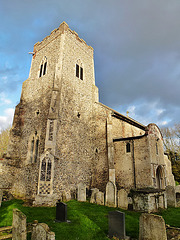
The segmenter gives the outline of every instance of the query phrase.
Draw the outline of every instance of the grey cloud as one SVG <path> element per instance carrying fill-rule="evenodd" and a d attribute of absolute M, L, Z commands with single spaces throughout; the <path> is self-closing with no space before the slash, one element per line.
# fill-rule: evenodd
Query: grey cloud
<path fill-rule="evenodd" d="M 58 27 L 61 22 L 65 20 L 69 25 L 71 29 L 75 30 L 86 42 L 94 48 L 95 52 L 95 65 L 96 83 L 100 91 L 100 100 L 107 105 L 113 108 L 124 109 L 129 105 L 136 104 L 136 115 L 141 118 L 142 115 L 149 118 L 149 113 L 158 121 L 165 118 L 180 119 L 180 106 L 179 108 L 180 96 L 179 92 L 180 86 L 180 25 L 180 7 L 179 0 L 149 0 L 145 1 L 139 0 L 134 1 L 130 0 L 98 0 L 100 1 L 90 0 L 85 1 L 79 0 L 75 1 L 69 0 L 64 1 L 54 0 L 27 1 L 15 0 L 14 1 L 6 0 L 1 3 L 0 13 L 3 19 L 0 26 L 1 33 L 4 34 L 3 41 L 3 54 L 7 54 L 10 58 L 15 59 L 13 69 L 18 61 L 19 68 L 16 68 L 15 74 L 20 77 L 20 83 L 27 78 L 30 65 L 30 58 L 27 57 L 27 52 L 32 51 L 34 42 L 40 41 L 54 29 Z M 154 108 L 160 107 L 166 109 L 163 113 L 157 116 L 153 115 L 153 110 L 149 104 L 157 101 L 158 105 Z M 11 80 L 12 74 L 9 70 L 9 82 L 6 86 L 7 89 L 11 89 L 13 79 Z M 26 70 L 26 74 L 21 71 L 24 67 Z"/>

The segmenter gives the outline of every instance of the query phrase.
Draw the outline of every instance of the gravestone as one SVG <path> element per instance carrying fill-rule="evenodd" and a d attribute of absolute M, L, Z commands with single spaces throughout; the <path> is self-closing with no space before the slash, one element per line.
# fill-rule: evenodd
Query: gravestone
<path fill-rule="evenodd" d="M 55 233 L 53 232 L 48 232 L 47 235 L 47 240 L 55 240 Z"/>
<path fill-rule="evenodd" d="M 118 211 L 111 211 L 113 212 L 109 212 L 108 218 L 109 228 L 109 233 L 108 231 L 109 238 L 112 238 L 113 236 L 118 238 L 119 239 L 128 239 L 130 238 L 126 236 L 125 225 L 125 213 Z"/>
<path fill-rule="evenodd" d="M 67 222 L 67 205 L 65 203 L 59 202 L 58 202 L 56 206 L 56 220 L 54 221 L 59 222 Z"/>
<path fill-rule="evenodd" d="M 3 191 L 1 189 L 0 192 L 0 208 L 1 206 L 3 194 Z"/>
<path fill-rule="evenodd" d="M 96 195 L 99 191 L 99 189 L 95 188 L 93 189 L 91 189 L 91 194 L 90 203 L 96 203 Z"/>
<path fill-rule="evenodd" d="M 127 211 L 128 207 L 128 196 L 127 192 L 123 189 L 120 189 L 118 192 L 118 207 L 124 209 L 126 209 Z"/>
<path fill-rule="evenodd" d="M 116 188 L 116 185 L 112 182 L 109 181 L 106 186 L 106 201 L 105 205 L 111 207 L 116 207 L 116 190 L 117 192 Z"/>
<path fill-rule="evenodd" d="M 140 216 L 139 227 L 139 240 L 167 240 L 166 229 L 164 220 L 161 216 L 145 213 L 144 213 Z"/>
<path fill-rule="evenodd" d="M 85 203 L 86 199 L 86 185 L 83 183 L 79 183 L 78 186 L 78 201 L 82 201 L 83 202 L 84 201 Z"/>
<path fill-rule="evenodd" d="M 100 205 L 104 205 L 104 193 L 99 191 L 99 192 L 96 193 L 96 203 Z"/>
<path fill-rule="evenodd" d="M 168 207 L 176 207 L 176 198 L 175 187 L 171 186 L 167 186 L 165 190 L 166 190 L 167 204 Z"/>
<path fill-rule="evenodd" d="M 26 226 L 26 217 L 22 212 L 17 209 L 13 209 L 13 215 L 12 232 L 12 240 L 26 240 L 27 235 Z"/>
<path fill-rule="evenodd" d="M 31 240 L 55 240 L 55 233 L 50 231 L 48 225 L 44 223 L 38 223 L 37 219 L 36 221 L 35 219 L 33 226 L 31 237 Z"/>

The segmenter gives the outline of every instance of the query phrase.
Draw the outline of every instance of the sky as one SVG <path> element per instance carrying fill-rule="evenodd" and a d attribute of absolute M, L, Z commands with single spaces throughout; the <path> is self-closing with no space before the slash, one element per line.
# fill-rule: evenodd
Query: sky
<path fill-rule="evenodd" d="M 94 48 L 95 73 L 95 80 L 98 87 L 100 96 L 100 102 L 125 115 L 128 110 L 130 117 L 145 125 L 150 123 L 154 123 L 161 127 L 173 126 L 176 123 L 180 123 L 180 11 L 180 0 L 42 0 L 0 0 L 0 131 L 12 124 L 14 110 L 20 99 L 22 83 L 28 78 L 31 64 L 32 55 L 28 53 L 33 51 L 33 45 L 48 35 L 64 21 L 68 24 L 71 29 L 77 32 L 79 36 L 85 40 L 87 44 Z"/>

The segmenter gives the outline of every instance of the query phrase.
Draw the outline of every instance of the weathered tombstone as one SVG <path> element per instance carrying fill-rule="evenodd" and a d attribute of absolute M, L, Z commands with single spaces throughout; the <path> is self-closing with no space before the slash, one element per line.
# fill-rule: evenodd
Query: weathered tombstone
<path fill-rule="evenodd" d="M 99 192 L 96 193 L 96 203 L 100 205 L 104 205 L 104 193 L 99 191 Z"/>
<path fill-rule="evenodd" d="M 119 239 L 128 239 L 130 238 L 126 236 L 125 225 L 125 213 L 118 211 L 111 211 L 113 212 L 109 212 L 108 218 L 109 226 L 109 233 L 108 231 L 109 238 L 112 238 L 113 236 L 118 238 Z"/>
<path fill-rule="evenodd" d="M 161 216 L 145 213 L 144 213 L 140 216 L 139 229 L 139 240 L 167 240 L 166 229 L 164 220 Z"/>
<path fill-rule="evenodd" d="M 67 205 L 65 203 L 59 202 L 58 202 L 56 206 L 56 220 L 54 221 L 59 222 L 67 222 Z"/>
<path fill-rule="evenodd" d="M 128 196 L 127 192 L 123 189 L 120 189 L 118 192 L 118 207 L 124 209 L 128 209 Z"/>
<path fill-rule="evenodd" d="M 1 189 L 0 192 L 0 208 L 1 206 L 3 194 L 3 191 Z"/>
<path fill-rule="evenodd" d="M 93 189 L 91 189 L 91 194 L 90 203 L 96 203 L 96 195 L 99 191 L 99 189 L 95 188 Z"/>
<path fill-rule="evenodd" d="M 55 240 L 55 233 L 53 232 L 48 232 L 47 235 L 47 240 Z"/>
<path fill-rule="evenodd" d="M 176 198 L 175 187 L 171 186 L 167 186 L 165 190 L 166 190 L 167 204 L 168 207 L 176 207 Z"/>
<path fill-rule="evenodd" d="M 12 240 L 26 240 L 27 235 L 26 226 L 26 217 L 22 212 L 17 209 L 13 209 L 13 215 L 12 232 Z"/>
<path fill-rule="evenodd" d="M 86 201 L 86 185 L 83 183 L 79 183 L 78 186 L 78 201 Z"/>
<path fill-rule="evenodd" d="M 31 240 L 55 240 L 55 234 L 54 232 L 50 232 L 48 225 L 44 223 L 37 223 L 39 222 L 35 220 L 33 226 L 31 237 Z"/>
<path fill-rule="evenodd" d="M 111 207 L 116 207 L 116 185 L 113 183 L 109 181 L 106 186 L 106 201 L 105 205 Z"/>

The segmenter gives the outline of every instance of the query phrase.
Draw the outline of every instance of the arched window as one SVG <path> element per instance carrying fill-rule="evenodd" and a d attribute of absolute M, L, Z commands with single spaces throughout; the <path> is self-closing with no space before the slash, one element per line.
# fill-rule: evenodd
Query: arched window
<path fill-rule="evenodd" d="M 41 63 L 40 68 L 39 77 L 41 77 L 46 74 L 47 68 L 47 57 L 45 56 Z"/>
<path fill-rule="evenodd" d="M 28 156 L 27 154 L 28 163 L 36 163 L 39 156 L 39 134 L 38 136 L 37 131 L 34 131 L 36 132 L 32 135 L 31 136 L 29 141 L 28 150 Z"/>
<path fill-rule="evenodd" d="M 127 154 L 129 152 L 131 152 L 131 147 L 130 143 L 126 143 L 126 150 Z"/>
<path fill-rule="evenodd" d="M 40 179 L 41 181 L 45 181 L 46 177 L 46 160 L 45 157 L 42 161 L 41 166 L 41 175 Z"/>
<path fill-rule="evenodd" d="M 36 141 L 35 149 L 34 162 L 37 162 L 38 151 L 39 143 L 39 138 L 37 138 Z"/>
<path fill-rule="evenodd" d="M 41 165 L 41 175 L 40 180 L 43 181 L 51 181 L 51 166 L 52 168 L 51 159 L 48 157 L 44 157 L 46 158 L 43 158 Z"/>
<path fill-rule="evenodd" d="M 164 189 L 165 187 L 165 177 L 164 170 L 162 166 L 158 166 L 156 172 L 156 187 L 159 189 Z"/>
<path fill-rule="evenodd" d="M 50 181 L 51 179 L 51 161 L 52 160 L 48 159 L 47 166 L 47 172 L 46 177 L 46 181 Z"/>

